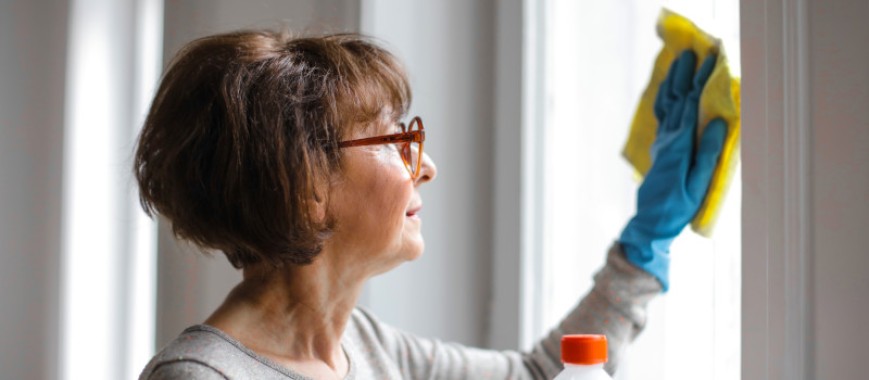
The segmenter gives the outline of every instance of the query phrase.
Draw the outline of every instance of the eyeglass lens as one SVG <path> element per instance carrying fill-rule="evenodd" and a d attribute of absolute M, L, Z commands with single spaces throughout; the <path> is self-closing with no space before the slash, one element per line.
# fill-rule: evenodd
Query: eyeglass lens
<path fill-rule="evenodd" d="M 421 158 L 422 148 L 420 142 L 409 142 L 402 145 L 402 156 L 407 167 L 413 177 L 417 175 L 416 171 L 420 168 L 419 162 Z M 415 118 L 407 128 L 407 132 L 419 130 L 419 123 Z"/>

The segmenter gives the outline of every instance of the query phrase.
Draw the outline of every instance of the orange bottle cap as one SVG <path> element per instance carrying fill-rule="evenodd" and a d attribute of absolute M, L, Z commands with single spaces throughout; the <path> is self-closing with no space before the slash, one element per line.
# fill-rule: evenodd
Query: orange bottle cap
<path fill-rule="evenodd" d="M 562 358 L 562 362 L 566 364 L 570 364 L 589 365 L 605 363 L 608 359 L 607 352 L 607 341 L 605 335 L 578 334 L 580 335 L 564 335 L 561 340 Z"/>

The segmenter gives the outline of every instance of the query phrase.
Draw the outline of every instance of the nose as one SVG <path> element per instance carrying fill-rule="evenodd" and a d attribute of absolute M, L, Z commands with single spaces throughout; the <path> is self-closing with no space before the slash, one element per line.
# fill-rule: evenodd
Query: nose
<path fill-rule="evenodd" d="M 419 175 L 416 179 L 416 184 L 417 186 L 430 181 L 434 180 L 437 174 L 437 168 L 434 162 L 431 158 L 427 153 L 423 152 L 422 159 L 421 167 Z"/>

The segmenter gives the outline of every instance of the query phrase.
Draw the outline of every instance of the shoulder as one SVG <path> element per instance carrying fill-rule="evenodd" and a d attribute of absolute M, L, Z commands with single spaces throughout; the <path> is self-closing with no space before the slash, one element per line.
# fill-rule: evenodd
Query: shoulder
<path fill-rule="evenodd" d="M 360 346 L 372 357 L 377 356 L 377 360 L 402 360 L 412 351 L 423 351 L 428 352 L 442 343 L 436 340 L 424 338 L 389 325 L 378 320 L 372 313 L 361 308 L 357 307 L 353 312 L 345 333 L 350 343 Z"/>
<path fill-rule="evenodd" d="M 392 344 L 400 332 L 378 320 L 372 313 L 358 306 L 352 312 L 345 334 L 354 341 L 360 342 L 367 346 L 387 346 Z"/>
<path fill-rule="evenodd" d="M 187 329 L 154 356 L 140 375 L 140 380 L 173 379 L 225 379 L 228 377 L 212 364 L 217 362 L 232 345 L 207 326 L 197 325 Z"/>
<path fill-rule="evenodd" d="M 229 378 L 222 373 L 208 364 L 192 360 L 180 359 L 179 360 L 163 361 L 159 362 L 156 366 L 142 373 L 140 380 L 178 380 L 185 379 L 208 380 L 225 380 Z"/>
<path fill-rule="evenodd" d="M 349 321 L 349 327 L 354 328 L 372 328 L 379 325 L 380 323 L 375 317 L 375 316 L 361 306 L 356 306 L 351 313 L 351 317 Z"/>
<path fill-rule="evenodd" d="M 357 306 L 352 313 L 346 329 L 344 343 L 356 371 L 356 379 L 391 379 L 414 378 L 402 371 L 402 364 L 406 364 L 408 356 L 407 339 L 403 333 L 383 323 L 368 311 Z"/>
<path fill-rule="evenodd" d="M 221 331 L 208 325 L 196 325 L 187 329 L 152 358 L 140 375 L 140 380 L 201 379 L 206 380 L 219 379 L 276 377 L 278 373 L 273 367 L 257 359 L 255 354 Z"/>

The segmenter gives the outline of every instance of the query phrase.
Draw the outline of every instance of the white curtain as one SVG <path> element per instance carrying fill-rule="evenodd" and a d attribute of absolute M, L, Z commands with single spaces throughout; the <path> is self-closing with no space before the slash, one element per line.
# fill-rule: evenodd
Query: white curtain
<path fill-rule="evenodd" d="M 138 204 L 132 172 L 132 160 L 135 137 L 141 125 L 159 73 L 162 44 L 162 0 L 72 0 L 69 5 L 64 131 L 62 228 L 60 377 L 66 379 L 102 379 L 135 378 L 154 350 L 154 312 L 155 224 L 143 214 Z"/>

